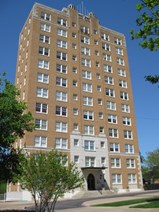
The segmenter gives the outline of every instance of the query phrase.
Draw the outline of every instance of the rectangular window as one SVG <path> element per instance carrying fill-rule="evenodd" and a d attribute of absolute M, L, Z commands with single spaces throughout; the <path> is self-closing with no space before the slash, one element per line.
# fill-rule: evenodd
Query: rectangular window
<path fill-rule="evenodd" d="M 63 40 L 57 40 L 57 46 L 61 48 L 67 49 L 67 42 Z"/>
<path fill-rule="evenodd" d="M 125 153 L 131 153 L 129 154 L 134 153 L 134 145 L 130 144 L 125 144 Z"/>
<path fill-rule="evenodd" d="M 36 129 L 41 130 L 47 130 L 47 120 L 37 119 L 35 119 L 35 123 Z"/>
<path fill-rule="evenodd" d="M 84 149 L 88 151 L 94 151 L 95 149 L 95 142 L 91 140 L 85 140 L 84 143 Z"/>
<path fill-rule="evenodd" d="M 98 118 L 101 119 L 103 119 L 103 112 L 99 112 L 98 114 Z"/>
<path fill-rule="evenodd" d="M 90 44 L 90 39 L 88 37 L 82 36 L 81 37 L 81 42 L 86 44 Z"/>
<path fill-rule="evenodd" d="M 125 63 L 123 58 L 117 58 L 116 60 L 119 65 L 125 66 Z"/>
<path fill-rule="evenodd" d="M 109 123 L 117 124 L 117 116 L 115 115 L 108 114 L 107 119 Z"/>
<path fill-rule="evenodd" d="M 104 79 L 106 84 L 114 85 L 112 84 L 114 84 L 114 80 L 113 77 L 105 76 Z"/>
<path fill-rule="evenodd" d="M 67 37 L 67 31 L 62 29 L 59 29 L 58 27 L 57 31 L 57 35 L 64 37 Z"/>
<path fill-rule="evenodd" d="M 123 104 L 121 105 L 122 111 L 122 112 L 129 113 L 130 113 L 130 106 L 125 104 Z"/>
<path fill-rule="evenodd" d="M 124 130 L 124 138 L 127 139 L 133 139 L 133 136 L 132 131 L 128 130 Z"/>
<path fill-rule="evenodd" d="M 123 49 L 119 48 L 116 48 L 116 54 L 123 55 Z"/>
<path fill-rule="evenodd" d="M 94 115 L 93 111 L 83 111 L 83 118 L 86 120 L 93 120 L 94 119 Z"/>
<path fill-rule="evenodd" d="M 107 109 L 112 110 L 116 110 L 116 103 L 115 102 L 107 101 L 106 103 Z"/>
<path fill-rule="evenodd" d="M 119 80 L 119 86 L 123 88 L 127 88 L 127 82 L 124 80 Z"/>
<path fill-rule="evenodd" d="M 37 80 L 38 82 L 47 83 L 48 85 L 49 81 L 49 75 L 40 73 L 38 73 L 37 76 Z"/>
<path fill-rule="evenodd" d="M 48 21 L 51 21 L 51 15 L 47 13 L 41 12 L 41 18 Z"/>
<path fill-rule="evenodd" d="M 111 97 L 115 97 L 115 91 L 113 89 L 107 88 L 106 88 L 105 92 L 106 90 L 106 95 Z"/>
<path fill-rule="evenodd" d="M 136 178 L 136 174 L 128 174 L 128 183 L 131 184 L 136 184 L 137 182 Z"/>
<path fill-rule="evenodd" d="M 116 138 L 118 138 L 118 129 L 110 128 L 109 129 L 109 137 Z"/>
<path fill-rule="evenodd" d="M 93 98 L 91 97 L 85 97 L 84 95 L 83 100 L 83 105 L 93 106 Z"/>
<path fill-rule="evenodd" d="M 67 108 L 62 106 L 56 106 L 56 115 L 63 116 L 67 116 Z"/>
<path fill-rule="evenodd" d="M 84 69 L 82 72 L 82 77 L 86 79 L 92 79 L 92 75 L 90 71 L 85 71 Z"/>
<path fill-rule="evenodd" d="M 79 163 L 79 156 L 75 155 L 74 158 L 74 163 Z"/>
<path fill-rule="evenodd" d="M 108 34 L 102 33 L 101 34 L 101 38 L 107 41 L 111 40 L 110 39 Z"/>
<path fill-rule="evenodd" d="M 57 51 L 56 57 L 61 60 L 67 61 L 67 54 L 66 53 Z"/>
<path fill-rule="evenodd" d="M 87 34 L 89 34 L 89 28 L 85 26 L 81 26 L 80 28 L 82 33 Z"/>
<path fill-rule="evenodd" d="M 103 54 L 103 60 L 110 61 L 111 61 L 111 55 L 105 54 Z"/>
<path fill-rule="evenodd" d="M 67 102 L 67 93 L 65 92 L 60 91 L 56 91 L 56 100 L 58 101 L 62 101 Z"/>
<path fill-rule="evenodd" d="M 111 158 L 111 168 L 121 168 L 121 162 L 120 158 Z"/>
<path fill-rule="evenodd" d="M 65 19 L 61 19 L 63 18 L 58 17 L 57 22 L 59 24 L 66 27 L 67 25 L 67 20 Z"/>
<path fill-rule="evenodd" d="M 122 40 L 118 38 L 115 38 L 114 41 L 114 43 L 118 45 L 122 45 Z"/>
<path fill-rule="evenodd" d="M 135 168 L 135 160 L 133 159 L 126 159 L 126 162 L 127 168 Z"/>
<path fill-rule="evenodd" d="M 122 178 L 121 174 L 112 174 L 112 184 L 122 184 Z"/>
<path fill-rule="evenodd" d="M 81 49 L 81 53 L 85 55 L 90 55 L 90 49 L 85 47 L 82 47 Z"/>
<path fill-rule="evenodd" d="M 123 76 L 121 77 L 126 77 L 126 71 L 122 69 L 118 69 L 118 75 Z"/>
<path fill-rule="evenodd" d="M 35 147 L 46 148 L 47 146 L 47 137 L 43 136 L 35 136 L 34 139 L 34 145 Z"/>
<path fill-rule="evenodd" d="M 49 44 L 50 42 L 50 37 L 42 34 L 40 34 L 39 39 L 41 42 Z"/>
<path fill-rule="evenodd" d="M 78 139 L 74 139 L 74 145 L 75 147 L 79 146 L 79 140 Z"/>
<path fill-rule="evenodd" d="M 104 65 L 104 72 L 107 72 L 112 73 L 113 72 L 112 67 L 112 66 L 105 64 Z"/>
<path fill-rule="evenodd" d="M 49 48 L 43 47 L 40 46 L 39 49 L 39 53 L 40 55 L 49 56 L 49 52 L 50 52 Z"/>
<path fill-rule="evenodd" d="M 47 114 L 48 112 L 48 105 L 44 103 L 36 103 L 36 112 L 40 113 L 44 113 Z"/>
<path fill-rule="evenodd" d="M 37 97 L 48 98 L 48 89 L 44 88 L 37 87 L 37 89 L 36 93 Z"/>
<path fill-rule="evenodd" d="M 101 157 L 101 165 L 104 166 L 105 166 L 106 162 L 106 158 L 105 157 Z"/>
<path fill-rule="evenodd" d="M 78 99 L 78 95 L 77 94 L 73 94 L 73 100 L 77 101 Z"/>
<path fill-rule="evenodd" d="M 67 86 L 67 80 L 61 77 L 56 77 L 56 86 L 68 87 Z"/>
<path fill-rule="evenodd" d="M 86 67 L 91 67 L 91 60 L 89 59 L 82 58 L 81 64 Z"/>
<path fill-rule="evenodd" d="M 84 134 L 87 135 L 94 135 L 94 126 L 84 125 Z"/>
<path fill-rule="evenodd" d="M 67 123 L 63 122 L 56 121 L 56 132 L 67 132 Z"/>
<path fill-rule="evenodd" d="M 82 91 L 88 92 L 92 92 L 92 84 L 84 83 L 82 85 Z"/>
<path fill-rule="evenodd" d="M 128 93 L 126 92 L 120 92 L 120 98 L 124 100 L 128 100 L 129 98 L 128 97 Z"/>
<path fill-rule="evenodd" d="M 56 138 L 56 144 L 55 148 L 58 149 L 67 149 L 67 139 L 63 138 Z"/>
<path fill-rule="evenodd" d="M 66 74 L 67 72 L 67 66 L 60 64 L 56 64 L 56 70 L 57 72 Z"/>
<path fill-rule="evenodd" d="M 112 50 L 110 49 L 110 45 L 106 43 L 102 43 L 102 48 L 107 51 L 108 51 Z"/>
<path fill-rule="evenodd" d="M 85 167 L 94 167 L 95 165 L 95 157 L 85 157 Z"/>
<path fill-rule="evenodd" d="M 38 62 L 38 68 L 40 68 L 47 69 L 48 71 L 49 67 L 49 62 L 44 60 L 39 59 Z"/>
<path fill-rule="evenodd" d="M 51 29 L 50 25 L 42 23 L 40 25 L 40 30 L 48 32 L 52 31 L 51 30 Z"/>
<path fill-rule="evenodd" d="M 124 117 L 122 118 L 123 122 L 123 125 L 131 126 L 131 118 L 129 117 Z"/>
<path fill-rule="evenodd" d="M 120 152 L 119 145 L 119 143 L 110 143 L 110 152 Z"/>

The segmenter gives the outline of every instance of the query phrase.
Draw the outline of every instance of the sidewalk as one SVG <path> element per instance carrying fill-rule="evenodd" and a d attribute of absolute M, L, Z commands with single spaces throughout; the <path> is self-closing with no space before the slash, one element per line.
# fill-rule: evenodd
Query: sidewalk
<path fill-rule="evenodd" d="M 117 212 L 157 212 L 159 211 L 159 208 L 153 209 L 145 209 L 129 208 L 129 206 L 115 207 L 92 207 L 92 205 L 103 203 L 104 203 L 127 200 L 133 199 L 144 198 L 148 198 L 152 197 L 159 196 L 159 194 L 157 193 L 153 193 L 149 194 L 143 194 L 135 196 L 129 197 L 125 197 L 109 198 L 109 199 L 105 197 L 104 199 L 97 199 L 89 201 L 84 202 L 82 206 L 84 206 L 79 208 L 74 208 L 64 209 L 60 210 L 56 209 L 55 212 L 77 212 Z M 35 204 L 32 202 L 6 202 L 0 201 L 0 211 L 3 209 L 23 209 L 30 206 L 32 206 Z"/>

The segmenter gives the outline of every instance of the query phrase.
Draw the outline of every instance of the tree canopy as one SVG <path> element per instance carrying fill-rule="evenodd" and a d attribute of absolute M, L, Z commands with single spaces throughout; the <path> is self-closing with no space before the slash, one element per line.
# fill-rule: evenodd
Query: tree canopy
<path fill-rule="evenodd" d="M 51 151 L 47 153 L 42 152 L 35 154 L 27 155 L 26 160 L 22 160 L 19 167 L 20 169 L 20 175 L 15 175 L 23 189 L 24 188 L 31 192 L 33 199 L 34 199 L 36 212 L 54 211 L 55 205 L 58 198 L 63 196 L 67 192 L 78 187 L 81 187 L 83 183 L 83 178 L 80 173 L 72 163 L 67 165 L 67 161 L 66 156 L 59 152 L 55 151 Z M 65 165 L 60 161 L 64 162 L 65 159 Z"/>

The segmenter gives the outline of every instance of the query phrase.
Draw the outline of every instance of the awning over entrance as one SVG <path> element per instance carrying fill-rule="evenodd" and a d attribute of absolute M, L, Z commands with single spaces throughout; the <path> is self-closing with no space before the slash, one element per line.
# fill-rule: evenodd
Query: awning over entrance
<path fill-rule="evenodd" d="M 109 168 L 107 167 L 103 167 L 105 166 L 101 167 L 81 167 L 82 170 L 103 170 Z"/>

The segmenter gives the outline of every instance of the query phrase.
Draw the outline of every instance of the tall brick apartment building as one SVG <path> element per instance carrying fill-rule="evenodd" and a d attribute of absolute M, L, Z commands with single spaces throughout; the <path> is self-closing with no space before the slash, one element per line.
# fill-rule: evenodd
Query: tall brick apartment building
<path fill-rule="evenodd" d="M 134 191 L 142 189 L 142 180 L 140 168 L 140 160 L 135 119 L 133 98 L 131 84 L 127 54 L 126 43 L 124 35 L 100 25 L 99 21 L 93 13 L 86 15 L 80 13 L 71 5 L 59 11 L 55 9 L 36 3 L 33 7 L 20 34 L 16 78 L 16 86 L 21 90 L 21 99 L 27 103 L 29 109 L 33 114 L 37 128 L 33 133 L 26 133 L 25 137 L 17 142 L 17 145 L 24 148 L 27 152 L 36 152 L 42 149 L 48 151 L 55 149 L 65 153 L 68 158 L 68 162 L 73 161 L 78 166 L 85 178 L 85 189 L 90 190 L 113 189 L 122 192 L 127 190 Z"/>

